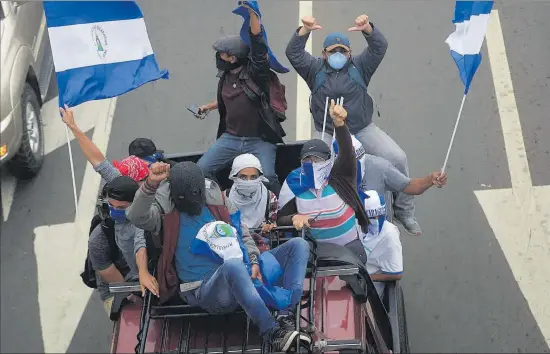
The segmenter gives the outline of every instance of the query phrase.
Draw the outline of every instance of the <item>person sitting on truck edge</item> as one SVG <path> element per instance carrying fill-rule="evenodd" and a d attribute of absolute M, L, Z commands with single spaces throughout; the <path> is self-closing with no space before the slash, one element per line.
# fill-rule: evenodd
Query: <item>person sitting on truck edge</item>
<path fill-rule="evenodd" d="M 229 178 L 234 181 L 230 190 L 226 191 L 226 194 L 235 207 L 240 211 L 242 224 L 246 225 L 255 241 L 257 246 L 261 252 L 268 250 L 270 245 L 268 240 L 262 234 L 269 233 L 272 229 L 276 227 L 277 209 L 277 198 L 275 194 L 267 189 L 263 183 L 267 180 L 263 175 L 263 170 L 260 162 L 253 154 L 243 154 L 236 157 L 233 162 Z M 261 229 L 261 232 L 254 232 L 250 229 Z"/>
<path fill-rule="evenodd" d="M 231 35 L 221 38 L 212 46 L 216 52 L 216 62 L 219 80 L 216 101 L 200 107 L 200 112 L 207 112 L 214 109 L 218 109 L 220 117 L 220 123 L 218 128 L 217 139 L 197 163 L 207 177 L 213 177 L 215 173 L 228 166 L 235 157 L 242 153 L 253 153 L 261 162 L 265 176 L 269 181 L 269 189 L 278 194 L 280 185 L 275 169 L 276 149 L 276 143 L 283 142 L 284 132 L 279 121 L 271 122 L 274 127 L 265 124 L 258 108 L 245 91 L 249 80 L 253 81 L 258 87 L 263 87 L 268 81 L 271 74 L 267 46 L 262 36 L 260 20 L 255 12 L 249 8 L 250 18 L 250 48 L 244 43 L 238 35 Z"/>
<path fill-rule="evenodd" d="M 147 177 L 149 164 L 158 160 L 163 160 L 163 152 L 157 149 L 153 142 L 149 139 L 143 138 L 138 138 L 130 143 L 129 149 L 130 156 L 120 161 L 109 162 L 100 150 L 93 142 L 78 126 L 75 122 L 73 110 L 67 106 L 64 108 L 60 107 L 63 121 L 72 132 L 80 146 L 81 150 L 97 172 L 102 176 L 106 183 L 121 175 L 127 176 L 139 182 L 143 181 Z"/>
<path fill-rule="evenodd" d="M 380 30 L 371 23 L 367 15 L 359 15 L 355 21 L 355 26 L 347 30 L 361 32 L 369 45 L 360 55 L 353 56 L 349 39 L 343 33 L 331 33 L 324 39 L 322 58 L 316 58 L 306 52 L 305 48 L 310 32 L 322 28 L 312 16 L 302 18 L 303 26 L 298 29 L 288 44 L 286 51 L 287 57 L 298 74 L 305 80 L 312 92 L 311 99 L 311 110 L 316 130 L 321 134 L 323 129 L 325 103 L 326 97 L 337 97 L 343 94 L 346 109 L 349 111 L 348 125 L 350 130 L 364 146 L 367 153 L 387 159 L 391 163 L 404 175 L 409 176 L 407 156 L 394 140 L 373 123 L 374 102 L 367 90 L 370 81 L 385 55 L 388 44 Z M 408 233 L 419 235 L 423 232 L 414 216 L 414 196 L 400 192 L 396 194 L 395 207 L 396 218 L 403 224 Z M 326 143 L 330 145 L 333 126 L 327 121 L 326 128 Z"/>
<path fill-rule="evenodd" d="M 446 184 L 447 178 L 447 174 L 437 171 L 420 178 L 410 178 L 401 173 L 399 170 L 388 161 L 380 157 L 367 154 L 361 143 L 352 135 L 353 144 L 357 161 L 358 176 L 358 188 L 363 191 L 368 190 L 375 190 L 381 195 L 385 195 L 385 191 L 398 192 L 414 195 L 420 195 L 433 186 L 440 188 Z M 333 150 L 336 156 L 338 155 L 338 145 L 336 141 L 333 141 Z"/>
<path fill-rule="evenodd" d="M 336 138 L 341 149 L 339 156 L 334 160 L 329 147 L 323 140 L 318 139 L 310 140 L 303 145 L 300 155 L 302 166 L 289 174 L 284 183 L 279 196 L 279 208 L 277 225 L 292 225 L 299 230 L 305 227 L 309 227 L 312 237 L 319 242 L 329 242 L 344 245 L 354 252 L 362 262 L 366 261 L 363 248 L 359 239 L 359 229 L 367 230 L 368 220 L 364 207 L 359 197 L 357 187 L 357 165 L 349 131 L 345 123 L 347 112 L 343 107 L 336 105 L 332 99 L 330 107 L 330 114 L 335 128 Z"/>
<path fill-rule="evenodd" d="M 384 281 L 392 281 L 401 280 L 403 273 L 403 264 L 402 245 L 400 239 L 399 229 L 393 224 L 386 219 L 386 205 L 383 195 L 373 190 L 368 190 L 361 193 L 370 223 L 366 233 L 361 233 L 361 239 L 367 255 L 366 267 L 369 274 L 374 283 L 378 293 L 382 299 L 385 287 Z"/>
<path fill-rule="evenodd" d="M 201 307 L 211 313 L 223 313 L 230 312 L 241 306 L 254 323 L 259 327 L 262 336 L 274 344 L 274 351 L 287 351 L 298 334 L 302 340 L 310 343 L 311 339 L 305 334 L 295 330 L 295 314 L 290 311 L 284 311 L 284 316 L 277 320 L 273 317 L 255 288 L 252 279 L 262 280 L 258 262 L 259 252 L 245 225 L 235 227 L 236 223 L 240 224 L 238 211 L 215 182 L 205 178 L 201 169 L 193 162 L 179 162 L 172 168 L 166 163 L 156 163 L 151 166 L 149 175 L 136 194 L 133 204 L 127 211 L 128 218 L 137 226 L 158 235 L 163 230 L 163 246 L 158 268 L 161 304 L 167 302 L 179 291 L 179 295 L 189 304 Z M 191 246 L 200 230 L 206 225 L 223 217 L 224 213 L 238 231 L 250 262 L 250 273 L 243 260 L 235 259 L 227 260 L 220 264 L 206 256 L 193 253 Z M 290 310 L 300 301 L 309 253 L 309 244 L 303 238 L 295 238 L 268 252 L 274 256 L 283 269 L 283 287 L 292 291 Z"/>
<path fill-rule="evenodd" d="M 97 225 L 90 235 L 88 243 L 88 256 L 93 269 L 96 273 L 98 281 L 97 288 L 104 303 L 105 310 L 110 313 L 114 295 L 109 293 L 108 284 L 138 279 L 138 273 L 143 286 L 147 287 L 154 293 L 158 294 L 158 286 L 155 278 L 150 275 L 147 266 L 146 242 L 143 230 L 129 223 L 125 215 L 125 210 L 130 206 L 139 187 L 138 183 L 129 177 L 119 176 L 112 180 L 105 186 L 107 200 L 109 207 L 109 216 L 114 222 L 114 238 L 119 253 L 113 260 L 108 237 L 113 237 L 106 235 L 101 225 Z"/>

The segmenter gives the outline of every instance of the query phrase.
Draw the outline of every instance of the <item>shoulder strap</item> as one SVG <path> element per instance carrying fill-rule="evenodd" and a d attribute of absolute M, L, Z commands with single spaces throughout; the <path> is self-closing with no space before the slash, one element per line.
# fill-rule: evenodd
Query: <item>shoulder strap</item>
<path fill-rule="evenodd" d="M 270 191 L 266 188 L 267 197 L 265 211 L 265 221 L 267 222 L 271 221 L 269 220 L 270 208 Z"/>
<path fill-rule="evenodd" d="M 107 239 L 109 245 L 110 257 L 113 262 L 119 258 L 119 251 L 118 247 L 116 243 L 115 234 L 115 230 L 114 221 L 110 219 L 102 220 L 101 227 L 103 232 Z"/>
<path fill-rule="evenodd" d="M 314 84 L 312 89 L 311 92 L 312 95 L 316 93 L 319 88 L 323 85 L 326 79 L 327 74 L 325 69 L 325 65 L 323 64 L 320 69 L 316 72 L 314 80 Z"/>
<path fill-rule="evenodd" d="M 212 214 L 213 214 L 217 221 L 221 221 L 225 222 L 229 224 L 231 223 L 230 216 L 226 206 L 222 205 L 207 205 L 208 208 Z"/>
<path fill-rule="evenodd" d="M 348 73 L 351 78 L 354 82 L 360 86 L 365 90 L 367 90 L 367 86 L 363 76 L 359 69 L 352 63 L 351 62 L 350 65 L 348 69 Z"/>

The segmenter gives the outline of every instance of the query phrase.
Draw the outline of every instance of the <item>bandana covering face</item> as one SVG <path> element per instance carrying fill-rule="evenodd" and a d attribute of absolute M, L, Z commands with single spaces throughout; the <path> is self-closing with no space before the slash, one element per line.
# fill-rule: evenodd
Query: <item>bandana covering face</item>
<path fill-rule="evenodd" d="M 330 175 L 333 165 L 333 159 L 328 160 L 323 162 L 306 162 L 302 163 L 300 178 L 300 183 L 302 187 L 311 189 L 320 190 L 326 183 Z"/>
<path fill-rule="evenodd" d="M 237 176 L 240 171 L 246 168 L 256 168 L 261 174 L 262 170 L 260 162 L 254 155 L 248 154 L 242 154 L 235 158 L 232 167 L 230 177 L 234 182 L 229 194 L 229 198 L 234 205 L 238 208 L 241 213 L 241 222 L 251 228 L 258 228 L 265 220 L 265 209 L 267 204 L 268 192 L 263 182 L 268 180 L 262 176 L 255 180 L 240 180 Z"/>
<path fill-rule="evenodd" d="M 129 177 L 138 182 L 144 180 L 148 176 L 149 172 L 147 163 L 141 159 L 135 156 L 130 156 L 120 161 L 113 161 L 113 166 L 120 171 L 121 175 Z"/>
<path fill-rule="evenodd" d="M 205 179 L 201 169 L 194 163 L 185 161 L 187 162 L 180 162 L 170 169 L 170 175 L 169 179 L 170 183 L 170 193 L 172 201 L 178 211 L 190 214 L 191 215 L 200 215 L 206 203 Z"/>

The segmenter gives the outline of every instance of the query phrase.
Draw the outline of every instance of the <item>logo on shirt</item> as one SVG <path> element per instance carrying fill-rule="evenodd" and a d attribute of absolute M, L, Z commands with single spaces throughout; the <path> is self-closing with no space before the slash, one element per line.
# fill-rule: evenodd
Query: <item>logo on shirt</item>
<path fill-rule="evenodd" d="M 100 59 L 104 59 L 107 54 L 108 43 L 106 34 L 104 28 L 99 25 L 94 25 L 91 30 L 92 41 L 93 41 L 97 53 Z"/>

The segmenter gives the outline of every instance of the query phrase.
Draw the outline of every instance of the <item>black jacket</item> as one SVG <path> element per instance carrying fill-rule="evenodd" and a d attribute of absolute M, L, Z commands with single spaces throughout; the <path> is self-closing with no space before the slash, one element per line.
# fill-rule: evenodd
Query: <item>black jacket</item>
<path fill-rule="evenodd" d="M 268 48 L 261 33 L 257 35 L 250 34 L 250 52 L 245 70 L 241 70 L 239 77 L 240 84 L 249 87 L 251 86 L 245 84 L 251 80 L 261 91 L 266 94 L 263 98 L 263 103 L 260 98 L 254 101 L 258 109 L 258 113 L 260 118 L 259 127 L 259 136 L 264 140 L 274 144 L 283 142 L 281 138 L 286 135 L 279 121 L 273 112 L 268 112 L 270 108 L 269 103 L 269 86 L 270 66 L 268 54 Z M 218 84 L 217 97 L 218 110 L 220 118 L 217 135 L 217 139 L 225 132 L 227 128 L 225 119 L 226 115 L 226 108 L 224 104 L 221 92 L 225 78 L 225 73 L 222 73 Z"/>

